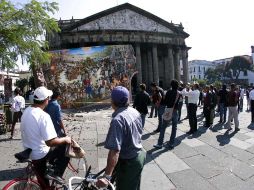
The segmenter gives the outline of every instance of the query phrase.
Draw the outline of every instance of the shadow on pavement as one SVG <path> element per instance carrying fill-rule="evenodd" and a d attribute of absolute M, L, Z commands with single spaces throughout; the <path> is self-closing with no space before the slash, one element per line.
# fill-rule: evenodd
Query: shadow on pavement
<path fill-rule="evenodd" d="M 230 142 L 230 138 L 234 136 L 237 132 L 233 131 L 235 132 L 229 133 L 232 129 L 228 129 L 225 133 L 221 135 L 221 134 L 216 136 L 217 141 L 221 144 L 218 145 L 223 146 L 229 143 Z"/>
<path fill-rule="evenodd" d="M 0 181 L 9 181 L 15 178 L 19 177 L 23 177 L 25 174 L 25 168 L 17 168 L 19 169 L 14 169 L 4 170 L 0 171 Z"/>
<path fill-rule="evenodd" d="M 212 128 L 211 126 L 210 129 L 212 132 L 218 132 L 218 131 L 223 129 L 224 123 L 219 123 L 215 124 Z"/>
<path fill-rule="evenodd" d="M 0 142 L 15 141 L 20 141 L 22 139 L 15 138 L 13 139 L 7 138 L 3 139 L 0 139 Z"/>
<path fill-rule="evenodd" d="M 105 141 L 103 142 L 101 142 L 96 145 L 97 147 L 104 146 L 105 145 Z"/>

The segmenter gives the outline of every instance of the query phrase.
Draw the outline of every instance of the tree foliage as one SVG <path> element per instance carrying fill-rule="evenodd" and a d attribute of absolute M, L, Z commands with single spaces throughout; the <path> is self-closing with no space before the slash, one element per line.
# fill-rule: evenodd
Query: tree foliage
<path fill-rule="evenodd" d="M 225 68 L 225 72 L 226 76 L 230 78 L 231 79 L 236 79 L 237 80 L 241 72 L 247 72 L 247 70 L 251 70 L 252 69 L 251 65 L 251 61 L 246 58 L 243 56 L 234 56 L 231 61 L 226 64 Z M 235 75 L 235 78 L 234 77 Z"/>
<path fill-rule="evenodd" d="M 27 79 L 19 79 L 21 80 L 17 80 L 15 85 L 21 89 L 24 94 L 24 89 L 29 83 Z"/>
<path fill-rule="evenodd" d="M 214 82 L 222 79 L 224 71 L 224 68 L 219 65 L 219 67 L 218 65 L 215 69 L 211 68 L 207 69 L 207 71 L 205 73 L 205 77 L 208 81 L 209 84 L 214 83 Z"/>
<path fill-rule="evenodd" d="M 35 0 L 32 0 L 25 4 L 15 4 L 10 1 L 5 0 L 1 0 L 0 3 L 0 63 L 2 68 L 13 68 L 17 62 L 19 55 L 22 59 L 22 61 L 26 61 L 30 64 L 34 64 L 43 63 L 49 61 L 49 54 L 43 50 L 48 49 L 48 44 L 45 40 L 46 31 L 50 33 L 51 32 L 56 32 L 60 31 L 57 23 L 54 19 L 49 16 L 49 14 L 54 14 L 55 11 L 58 10 L 58 4 L 54 2 L 43 2 Z"/>

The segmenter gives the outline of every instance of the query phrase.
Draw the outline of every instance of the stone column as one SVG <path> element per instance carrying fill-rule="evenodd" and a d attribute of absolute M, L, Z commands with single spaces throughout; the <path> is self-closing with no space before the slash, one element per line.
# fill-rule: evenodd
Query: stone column
<path fill-rule="evenodd" d="M 174 64 L 175 78 L 176 80 L 180 81 L 180 57 L 179 53 L 180 49 L 181 48 L 177 47 L 174 49 Z"/>
<path fill-rule="evenodd" d="M 143 70 L 142 75 L 143 73 L 142 78 L 143 81 L 141 81 L 147 85 L 149 85 L 148 76 L 148 65 L 147 58 L 147 54 L 146 52 L 148 51 L 143 51 L 145 52 L 141 52 L 141 58 L 142 72 Z"/>
<path fill-rule="evenodd" d="M 148 77 L 149 85 L 154 81 L 153 74 L 153 64 L 152 66 L 153 62 L 152 57 L 152 52 L 150 48 L 148 48 L 147 51 L 147 56 L 148 70 Z"/>
<path fill-rule="evenodd" d="M 168 77 L 164 80 L 166 80 L 169 85 L 171 81 L 173 78 L 174 80 L 175 75 L 174 74 L 174 65 L 173 56 L 172 47 L 170 46 L 168 46 L 167 51 L 168 52 L 167 61 L 165 69 L 166 75 L 164 76 Z"/>
<path fill-rule="evenodd" d="M 182 57 L 183 71 L 183 81 L 185 84 L 188 83 L 189 79 L 189 75 L 188 64 L 188 53 L 187 51 L 189 50 L 184 49 L 182 52 Z"/>
<path fill-rule="evenodd" d="M 140 44 L 136 44 L 135 46 L 136 58 L 136 64 L 138 73 L 137 76 L 137 85 L 139 86 L 140 83 L 142 83 L 142 72 L 141 61 L 141 57 Z"/>
<path fill-rule="evenodd" d="M 158 85 L 159 83 L 159 79 L 158 64 L 158 60 L 157 45 L 155 44 L 154 43 L 152 48 L 153 56 L 153 73 L 154 83 L 155 81 Z"/>

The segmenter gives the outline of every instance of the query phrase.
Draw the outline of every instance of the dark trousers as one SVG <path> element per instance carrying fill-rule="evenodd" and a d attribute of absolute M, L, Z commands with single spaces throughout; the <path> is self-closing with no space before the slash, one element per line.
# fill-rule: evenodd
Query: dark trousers
<path fill-rule="evenodd" d="M 141 150 L 138 155 L 138 156 L 132 159 L 122 160 L 124 159 L 119 159 L 114 172 L 116 173 L 116 190 L 140 190 L 141 178 L 141 174 L 145 163 L 146 157 L 146 152 L 143 150 Z"/>
<path fill-rule="evenodd" d="M 254 122 L 254 100 L 251 100 L 251 121 Z"/>
<path fill-rule="evenodd" d="M 66 157 L 65 156 L 66 145 L 59 145 L 59 146 L 52 148 L 47 155 L 43 158 L 38 160 L 34 160 L 32 161 L 35 168 L 37 178 L 40 185 L 45 189 L 49 188 L 49 181 L 43 176 L 45 176 L 47 167 L 46 166 L 47 161 L 49 161 L 49 163 L 55 166 L 54 172 L 55 174 L 56 175 L 61 177 L 63 175 L 66 168 L 69 162 L 70 158 Z"/>
<path fill-rule="evenodd" d="M 152 103 L 152 105 L 150 115 L 149 117 L 153 117 L 153 113 L 155 112 L 155 117 L 157 117 L 158 111 L 158 109 L 156 105 L 154 104 L 156 103 Z"/>
<path fill-rule="evenodd" d="M 11 130 L 11 137 L 13 137 L 15 129 L 15 126 L 17 122 L 21 120 L 22 112 L 20 111 L 18 112 L 14 112 L 13 115 L 13 120 Z"/>
<path fill-rule="evenodd" d="M 208 107 L 204 107 L 203 111 L 205 119 L 205 126 L 208 127 L 209 127 L 211 123 L 210 122 L 211 118 L 212 110 L 207 108 Z"/>
<path fill-rule="evenodd" d="M 183 102 L 179 102 L 178 105 L 177 112 L 178 110 L 178 121 L 180 121 L 181 117 L 181 112 L 183 104 Z"/>
<path fill-rule="evenodd" d="M 197 114 L 196 116 L 197 108 L 197 104 L 189 103 L 188 106 L 188 113 L 189 119 L 190 131 L 194 132 L 197 131 Z"/>

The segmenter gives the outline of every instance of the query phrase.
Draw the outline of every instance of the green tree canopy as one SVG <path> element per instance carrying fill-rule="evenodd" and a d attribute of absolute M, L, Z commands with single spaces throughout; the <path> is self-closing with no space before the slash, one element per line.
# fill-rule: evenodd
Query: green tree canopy
<path fill-rule="evenodd" d="M 29 83 L 27 79 L 19 79 L 21 80 L 17 80 L 15 85 L 21 89 L 24 94 L 24 89 Z"/>
<path fill-rule="evenodd" d="M 223 76 L 223 71 L 224 73 L 223 66 L 222 68 L 219 64 L 215 69 L 211 68 L 207 69 L 207 71 L 205 73 L 205 78 L 207 79 L 209 84 L 213 83 L 218 80 L 221 80 Z"/>
<path fill-rule="evenodd" d="M 22 61 L 26 60 L 30 64 L 34 64 L 43 63 L 49 61 L 49 53 L 42 51 L 48 48 L 48 44 L 45 40 L 46 31 L 49 32 L 56 32 L 60 31 L 57 23 L 54 19 L 49 16 L 49 14 L 53 14 L 58 8 L 58 4 L 54 2 L 43 2 L 35 0 L 32 0 L 25 4 L 15 4 L 10 1 L 5 0 L 1 0 L 0 3 L 0 63 L 2 68 L 13 68 L 18 60 L 18 56 L 22 57 Z"/>
<path fill-rule="evenodd" d="M 247 70 L 251 70 L 252 69 L 251 65 L 252 65 L 250 60 L 243 56 L 234 56 L 231 61 L 226 64 L 225 68 L 225 72 L 226 76 L 232 79 L 239 79 L 238 78 L 241 72 L 247 72 Z M 235 75 L 235 78 L 234 77 Z"/>

